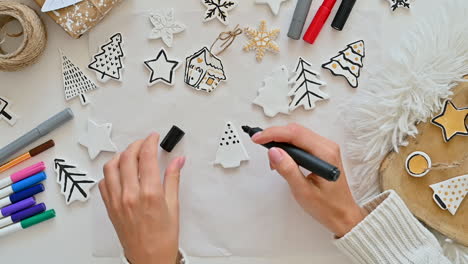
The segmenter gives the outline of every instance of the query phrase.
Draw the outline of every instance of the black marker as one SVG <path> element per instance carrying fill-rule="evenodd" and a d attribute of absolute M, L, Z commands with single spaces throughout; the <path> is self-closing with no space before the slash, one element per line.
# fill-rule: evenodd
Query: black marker
<path fill-rule="evenodd" d="M 338 180 L 340 174 L 340 170 L 336 167 L 312 155 L 297 147 L 287 143 L 270 142 L 262 145 L 269 149 L 274 148 L 272 147 L 280 148 L 287 152 L 297 164 L 313 173 L 314 173 L 329 181 L 334 181 Z M 259 132 L 263 131 L 263 129 L 256 127 L 257 128 L 252 128 L 248 126 L 242 126 L 243 131 L 251 137 L 255 134 Z"/>

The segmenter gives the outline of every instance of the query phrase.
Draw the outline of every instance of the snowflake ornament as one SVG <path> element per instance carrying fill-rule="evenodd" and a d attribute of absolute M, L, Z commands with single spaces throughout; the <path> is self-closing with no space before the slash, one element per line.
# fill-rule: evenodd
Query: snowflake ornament
<path fill-rule="evenodd" d="M 232 10 L 234 8 L 238 5 L 237 1 L 231 0 L 201 0 L 201 1 L 205 6 L 207 9 L 204 15 L 203 21 L 206 22 L 210 21 L 216 18 L 222 23 L 227 26 L 229 22 L 228 17 L 228 11 Z"/>
<path fill-rule="evenodd" d="M 151 39 L 161 39 L 168 47 L 172 47 L 173 41 L 173 35 L 181 32 L 187 29 L 185 25 L 176 21 L 175 22 L 174 9 L 168 9 L 164 10 L 160 10 L 151 14 L 149 18 L 153 28 L 148 38 Z"/>
<path fill-rule="evenodd" d="M 409 9 L 410 7 L 410 1 L 412 0 L 387 0 L 391 4 L 391 8 L 393 12 L 394 11 L 398 8 L 400 7 L 404 7 Z"/>
<path fill-rule="evenodd" d="M 245 35 L 249 38 L 249 42 L 243 47 L 244 51 L 248 51 L 255 50 L 256 56 L 257 61 L 261 62 L 264 56 L 266 51 L 274 52 L 275 53 L 279 53 L 280 49 L 278 44 L 275 41 L 280 33 L 280 29 L 267 30 L 266 21 L 262 20 L 258 30 L 249 27 L 245 29 Z"/>

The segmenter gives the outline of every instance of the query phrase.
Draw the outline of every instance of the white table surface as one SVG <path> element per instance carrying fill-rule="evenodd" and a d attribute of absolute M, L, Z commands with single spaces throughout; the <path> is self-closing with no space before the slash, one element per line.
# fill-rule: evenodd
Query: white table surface
<path fill-rule="evenodd" d="M 64 202 L 51 167 L 54 157 L 67 157 L 86 168 L 97 168 L 112 156 L 108 154 L 101 155 L 94 163 L 90 161 L 85 150 L 76 143 L 78 137 L 85 129 L 88 116 L 94 116 L 90 108 L 82 107 L 77 99 L 68 104 L 63 97 L 63 89 L 57 48 L 64 48 L 75 63 L 83 67 L 90 62 L 89 34 L 78 40 L 71 39 L 61 28 L 45 15 L 41 14 L 48 31 L 48 42 L 45 52 L 37 64 L 16 73 L 0 73 L 0 94 L 14 101 L 13 109 L 21 118 L 13 128 L 5 122 L 0 122 L 0 146 L 5 145 L 47 118 L 66 107 L 71 107 L 77 115 L 73 121 L 54 132 L 44 139 L 53 138 L 57 143 L 57 147 L 15 168 L 16 170 L 42 160 L 47 162 L 49 178 L 45 184 L 47 191 L 37 197 L 38 201 L 45 202 L 49 208 L 56 209 L 58 216 L 55 220 L 5 238 L 0 239 L 0 255 L 3 263 L 66 263 L 70 264 L 87 263 L 116 263 L 115 258 L 93 258 L 95 233 L 99 228 L 94 227 L 92 203 L 76 204 L 68 208 Z M 403 9 L 392 14 L 386 1 L 382 0 L 359 0 L 354 9 L 371 14 L 368 23 L 374 23 L 382 26 L 380 47 L 373 46 L 385 56 L 385 47 L 397 44 L 396 38 L 405 30 L 407 24 L 412 22 L 424 15 L 424 10 L 430 8 L 436 0 L 418 0 L 410 13 Z M 267 258 L 262 256 L 219 258 L 191 258 L 193 263 L 305 263 L 312 258 L 305 256 Z M 329 234 L 310 218 L 311 223 L 318 232 L 316 244 L 324 243 L 328 250 L 314 253 L 313 262 L 322 263 L 347 263 L 346 258 L 332 246 Z M 326 114 L 326 111 L 338 111 L 339 108 L 329 103 L 311 113 L 302 112 L 286 117 L 281 117 L 270 124 L 283 124 L 289 121 L 301 120 L 310 114 L 315 122 L 329 118 L 336 120 L 337 113 Z M 327 43 L 320 41 L 312 48 L 300 42 L 288 47 L 297 48 L 294 53 L 317 56 L 323 59 L 334 55 L 339 49 L 340 45 L 327 48 Z M 326 135 L 344 146 L 346 135 L 339 123 L 314 124 L 312 121 L 306 125 Z M 339 91 L 326 90 L 339 102 L 344 102 L 355 93 L 341 81 L 322 71 L 323 78 L 329 83 L 342 85 Z M 156 1 L 155 6 L 174 7 L 177 12 L 184 10 L 203 9 L 197 0 L 160 1 Z M 255 6 L 252 1 L 242 1 L 236 12 L 257 12 L 268 21 L 275 21 L 267 7 Z M 272 61 L 268 59 L 260 66 L 261 75 L 251 89 L 258 88 L 264 75 L 270 68 L 268 63 L 284 63 L 291 67 L 294 63 L 295 57 L 283 62 L 279 59 Z M 330 19 L 325 27 L 323 34 L 333 38 L 335 33 L 353 39 L 353 32 L 345 31 L 337 33 L 329 29 Z M 280 16 L 289 16 L 295 5 L 295 0 L 284 2 Z M 110 13 L 104 24 L 109 20 L 127 12 L 125 8 L 120 6 Z M 287 25 L 281 24 L 282 38 L 286 40 Z M 92 199 L 100 199 L 97 188 L 94 188 Z M 180 77 L 176 89 L 189 89 L 182 84 Z M 97 25 L 96 32 L 110 26 L 108 21 L 106 26 Z M 217 35 L 216 26 L 211 25 L 211 35 Z M 254 54 L 243 54 L 244 58 L 254 60 Z M 21 0 L 34 8 L 38 9 L 32 1 Z M 192 50 L 176 55 L 183 59 Z M 314 1 L 313 10 L 317 9 L 321 1 Z M 314 12 L 310 12 L 306 26 L 310 23 Z M 247 146 L 250 153 L 257 151 L 253 146 Z M 128 142 L 119 142 L 120 150 Z M 92 173 L 102 175 L 100 171 L 93 169 Z M 283 49 L 281 58 L 289 52 Z M 280 21 L 287 21 L 290 17 L 283 17 Z M 259 109 L 255 109 L 257 116 L 261 116 Z M 111 100 L 116 94 L 107 94 Z M 179 77 L 183 70 L 182 66 L 179 70 Z M 316 68 L 322 61 L 316 61 Z M 104 87 L 99 90 L 111 89 Z M 351 165 L 347 164 L 348 172 Z M 211 43 L 211 38 L 205 41 Z M 91 53 L 96 50 L 94 46 Z"/>

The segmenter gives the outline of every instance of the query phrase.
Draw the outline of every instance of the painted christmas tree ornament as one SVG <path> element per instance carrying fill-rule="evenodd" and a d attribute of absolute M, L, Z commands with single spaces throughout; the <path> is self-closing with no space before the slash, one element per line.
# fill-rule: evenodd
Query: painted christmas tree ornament
<path fill-rule="evenodd" d="M 258 91 L 258 96 L 254 99 L 253 103 L 262 107 L 265 115 L 269 117 L 273 117 L 280 113 L 289 114 L 290 102 L 290 96 L 288 96 L 289 90 L 289 73 L 288 69 L 284 66 L 280 66 L 267 76 L 264 80 L 263 85 Z"/>
<path fill-rule="evenodd" d="M 123 80 L 121 72 L 124 67 L 122 60 L 124 56 L 124 53 L 122 49 L 123 38 L 121 33 L 115 33 L 110 39 L 110 41 L 100 47 L 101 52 L 93 56 L 93 61 L 88 66 L 88 68 L 96 72 L 96 76 L 100 82 L 106 82 L 111 79 L 119 81 Z"/>
<path fill-rule="evenodd" d="M 451 100 L 445 101 L 443 111 L 437 116 L 432 119 L 431 122 L 442 129 L 444 141 L 448 142 L 457 135 L 467 136 L 468 134 L 467 117 L 468 119 L 468 108 L 457 108 Z"/>
<path fill-rule="evenodd" d="M 312 65 L 301 57 L 298 59 L 298 63 L 295 70 L 295 75 L 290 79 L 294 84 L 288 95 L 292 97 L 292 100 L 289 106 L 290 111 L 293 111 L 302 105 L 305 110 L 310 110 L 315 108 L 317 101 L 327 100 L 331 97 L 319 88 L 327 84 L 320 80 L 318 72 L 317 72 L 312 69 Z"/>
<path fill-rule="evenodd" d="M 0 97 L 0 120 L 4 120 L 11 126 L 15 125 L 18 119 L 18 117 L 15 113 L 11 111 L 10 107 L 12 103 L 8 99 L 4 97 Z"/>
<path fill-rule="evenodd" d="M 445 181 L 430 185 L 430 187 L 433 191 L 433 198 L 436 204 L 443 210 L 447 210 L 453 215 L 455 215 L 457 211 L 462 205 L 462 203 L 468 193 L 468 175 L 463 175 L 461 176 L 455 177 Z"/>
<path fill-rule="evenodd" d="M 237 1 L 231 0 L 201 0 L 202 3 L 207 9 L 204 14 L 203 21 L 206 22 L 210 21 L 216 18 L 222 23 L 227 26 L 229 22 L 229 16 L 228 12 L 235 8 L 238 4 Z"/>
<path fill-rule="evenodd" d="M 210 93 L 223 81 L 227 80 L 224 70 L 223 64 L 221 60 L 213 54 L 210 51 L 207 47 L 203 47 L 203 48 L 192 55 L 186 58 L 185 77 L 185 83 L 196 90 L 204 91 Z"/>
<path fill-rule="evenodd" d="M 159 10 L 151 14 L 149 18 L 153 28 L 149 36 L 149 39 L 161 39 L 168 47 L 172 47 L 173 41 L 173 35 L 182 32 L 186 29 L 185 25 L 179 22 L 175 21 L 174 9 L 169 9 Z"/>
<path fill-rule="evenodd" d="M 155 59 L 148 60 L 144 62 L 146 67 L 150 72 L 150 77 L 148 81 L 148 86 L 151 86 L 157 83 L 161 82 L 171 86 L 174 85 L 175 78 L 174 77 L 176 69 L 180 66 L 180 61 L 172 59 L 168 59 L 166 50 L 162 47 Z"/>
<path fill-rule="evenodd" d="M 280 49 L 279 45 L 275 41 L 280 33 L 280 29 L 276 29 L 270 30 L 267 29 L 266 21 L 262 20 L 258 30 L 250 27 L 247 28 L 243 31 L 249 40 L 247 44 L 243 47 L 244 51 L 249 51 L 254 50 L 256 53 L 256 57 L 257 61 L 261 62 L 267 50 L 274 53 L 279 53 Z"/>
<path fill-rule="evenodd" d="M 224 168 L 235 168 L 240 166 L 242 161 L 247 161 L 250 159 L 248 154 L 241 140 L 236 128 L 231 122 L 227 122 L 219 140 L 219 144 L 218 149 L 216 155 L 216 159 L 214 163 L 220 165 Z"/>
<path fill-rule="evenodd" d="M 409 0 L 386 0 L 390 3 L 390 7 L 392 11 L 394 11 L 398 8 L 404 7 L 405 8 L 409 9 L 410 7 L 411 1 Z"/>
<path fill-rule="evenodd" d="M 282 3 L 288 0 L 256 0 L 255 3 L 260 4 L 268 4 L 272 12 L 275 16 L 279 14 L 280 8 Z"/>
<path fill-rule="evenodd" d="M 116 152 L 117 148 L 111 139 L 112 124 L 108 123 L 100 125 L 91 120 L 88 120 L 88 130 L 86 134 L 82 135 L 79 139 L 79 143 L 88 149 L 89 156 L 93 160 L 103 151 L 112 152 Z"/>
<path fill-rule="evenodd" d="M 84 0 L 46 0 L 41 9 L 42 12 L 47 12 L 56 10 L 64 8 L 78 3 Z"/>
<path fill-rule="evenodd" d="M 432 167 L 432 162 L 430 157 L 425 153 L 420 151 L 418 151 L 411 153 L 407 158 L 405 163 L 405 167 L 408 174 L 414 177 L 422 177 L 426 175 L 429 173 Z"/>
<path fill-rule="evenodd" d="M 348 83 L 354 88 L 358 88 L 358 79 L 360 76 L 360 71 L 363 66 L 363 62 L 362 61 L 365 56 L 365 45 L 363 40 L 360 40 L 353 43 L 347 45 L 347 48 L 339 52 L 338 56 L 331 58 L 329 62 L 323 64 L 322 67 L 329 70 L 333 75 L 337 76 L 341 76 L 345 77 Z"/>
<path fill-rule="evenodd" d="M 80 171 L 76 166 L 69 163 L 64 159 L 58 158 L 54 160 L 54 168 L 57 175 L 57 183 L 61 185 L 61 192 L 65 197 L 65 201 L 68 206 L 75 201 L 80 201 L 84 202 L 88 200 L 90 196 L 90 191 L 92 187 L 94 187 L 97 181 L 91 178 L 85 173 Z"/>
<path fill-rule="evenodd" d="M 66 102 L 78 96 L 82 105 L 88 105 L 89 101 L 86 96 L 87 92 L 97 89 L 98 87 L 89 77 L 64 54 L 62 50 L 59 50 L 62 62 L 62 71 L 65 96 Z"/>

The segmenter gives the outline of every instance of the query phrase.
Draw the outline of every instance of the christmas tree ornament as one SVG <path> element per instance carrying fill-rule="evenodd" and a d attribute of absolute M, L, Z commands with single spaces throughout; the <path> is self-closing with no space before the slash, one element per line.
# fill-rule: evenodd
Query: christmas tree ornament
<path fill-rule="evenodd" d="M 41 9 L 41 11 L 45 13 L 46 12 L 52 11 L 64 8 L 78 3 L 84 0 L 46 0 L 44 4 Z"/>
<path fill-rule="evenodd" d="M 90 196 L 90 191 L 92 187 L 94 187 L 97 181 L 87 176 L 87 174 L 80 171 L 76 166 L 69 163 L 65 160 L 60 158 L 54 159 L 54 168 L 57 175 L 57 183 L 61 185 L 61 192 L 65 197 L 65 201 L 68 206 L 75 201 L 80 201 L 84 202 L 88 200 Z"/>
<path fill-rule="evenodd" d="M 420 151 L 418 151 L 411 153 L 407 158 L 405 163 L 406 165 L 405 167 L 408 174 L 414 177 L 422 177 L 426 175 L 430 171 L 432 167 L 432 163 L 431 159 L 428 154 L 425 153 Z"/>
<path fill-rule="evenodd" d="M 390 4 L 390 8 L 394 11 L 398 8 L 402 7 L 410 9 L 410 0 L 387 0 Z"/>
<path fill-rule="evenodd" d="M 320 80 L 318 72 L 312 70 L 312 65 L 301 57 L 300 57 L 297 65 L 295 71 L 295 75 L 291 79 L 294 83 L 294 84 L 288 95 L 293 97 L 291 102 L 289 106 L 290 111 L 294 110 L 301 106 L 303 106 L 305 110 L 310 110 L 314 108 L 317 101 L 326 100 L 330 98 L 328 94 L 324 93 L 319 87 L 326 85 L 326 83 Z"/>
<path fill-rule="evenodd" d="M 65 99 L 68 101 L 78 96 L 82 105 L 87 105 L 89 102 L 85 94 L 90 91 L 94 90 L 98 88 L 96 84 L 86 75 L 85 75 L 81 69 L 77 66 L 64 54 L 62 50 L 59 50 L 62 62 L 62 69 L 63 81 L 65 93 Z"/>
<path fill-rule="evenodd" d="M 172 47 L 173 41 L 173 35 L 182 32 L 186 29 L 185 25 L 179 22 L 175 21 L 174 9 L 168 9 L 160 10 L 151 14 L 149 18 L 153 28 L 149 36 L 149 39 L 161 39 L 168 47 Z"/>
<path fill-rule="evenodd" d="M 268 4 L 272 12 L 275 16 L 279 14 L 280 8 L 282 3 L 288 0 L 256 0 L 255 3 L 260 4 Z"/>
<path fill-rule="evenodd" d="M 11 103 L 8 99 L 4 97 L 0 97 L 0 120 L 4 120 L 11 126 L 15 125 L 18 119 L 18 117 L 15 113 L 10 110 Z"/>
<path fill-rule="evenodd" d="M 93 160 L 103 151 L 112 152 L 116 152 L 117 148 L 111 139 L 112 124 L 108 123 L 100 125 L 91 120 L 88 120 L 88 130 L 86 134 L 82 135 L 79 139 L 79 143 L 88 149 L 89 156 Z"/>
<path fill-rule="evenodd" d="M 280 33 L 280 29 L 267 30 L 266 21 L 262 20 L 258 30 L 250 27 L 246 28 L 244 31 L 246 35 L 249 40 L 247 44 L 243 47 L 244 51 L 249 51 L 254 50 L 256 53 L 256 57 L 257 61 L 261 62 L 264 56 L 266 51 L 274 52 L 275 53 L 279 53 L 280 49 L 278 45 L 275 41 Z"/>
<path fill-rule="evenodd" d="M 219 144 L 216 156 L 215 164 L 220 164 L 224 168 L 235 168 L 240 166 L 242 161 L 247 161 L 250 159 L 248 154 L 241 140 L 237 130 L 231 122 L 227 122 L 219 140 Z"/>
<path fill-rule="evenodd" d="M 468 175 L 463 175 L 461 176 L 455 177 L 445 181 L 430 185 L 430 187 L 433 191 L 433 198 L 436 204 L 443 210 L 448 210 L 454 216 L 460 207 L 464 199 L 468 193 Z"/>
<path fill-rule="evenodd" d="M 101 52 L 93 56 L 94 60 L 88 66 L 88 68 L 96 72 L 96 76 L 100 82 L 106 82 L 111 79 L 119 81 L 123 80 L 122 79 L 121 72 L 124 67 L 121 59 L 125 56 L 121 46 L 123 42 L 122 35 L 121 33 L 115 33 L 110 39 L 110 41 L 100 47 Z"/>
<path fill-rule="evenodd" d="M 180 62 L 177 60 L 172 60 L 168 59 L 166 50 L 162 47 L 155 59 L 148 60 L 144 62 L 144 63 L 147 68 L 150 72 L 150 77 L 148 81 L 148 86 L 151 86 L 157 83 L 161 82 L 171 86 L 174 85 L 174 78 L 175 70 L 180 66 Z"/>
<path fill-rule="evenodd" d="M 444 104 L 443 111 L 437 116 L 432 119 L 431 122 L 442 129 L 444 141 L 448 143 L 451 139 L 457 135 L 468 136 L 468 127 L 466 123 L 468 116 L 468 108 L 458 108 L 454 105 L 452 101 L 448 100 Z"/>
<path fill-rule="evenodd" d="M 322 67 L 329 70 L 333 75 L 337 76 L 341 76 L 345 77 L 350 86 L 354 88 L 358 88 L 358 79 L 360 76 L 360 70 L 363 66 L 362 60 L 365 56 L 365 46 L 363 40 L 360 40 L 353 43 L 347 45 L 347 48 L 339 52 L 338 56 L 331 58 L 329 62 L 323 64 Z"/>
<path fill-rule="evenodd" d="M 288 96 L 290 82 L 288 81 L 289 75 L 288 69 L 284 66 L 280 66 L 267 76 L 264 81 L 263 86 L 258 91 L 258 96 L 254 99 L 253 103 L 262 107 L 266 116 L 273 117 L 277 115 L 278 113 L 289 114 L 290 102 L 290 96 Z"/>
<path fill-rule="evenodd" d="M 231 0 L 201 0 L 202 3 L 207 9 L 204 15 L 203 21 L 205 22 L 210 21 L 216 18 L 222 23 L 227 26 L 229 22 L 229 17 L 228 11 L 230 11 L 238 5 L 237 1 Z"/>

